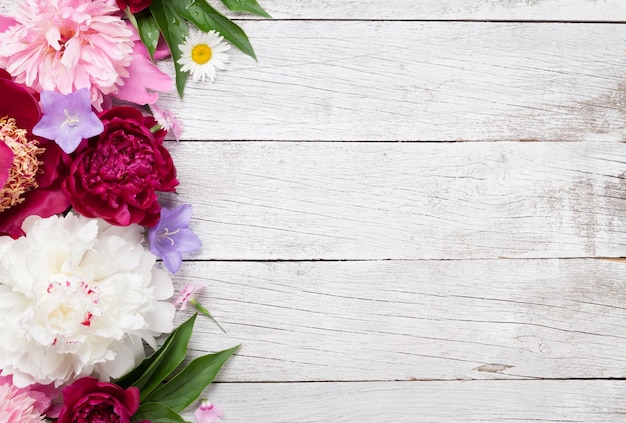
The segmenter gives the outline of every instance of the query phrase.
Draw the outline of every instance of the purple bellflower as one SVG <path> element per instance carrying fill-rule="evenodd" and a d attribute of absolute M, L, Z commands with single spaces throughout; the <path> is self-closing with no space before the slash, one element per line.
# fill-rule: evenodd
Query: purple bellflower
<path fill-rule="evenodd" d="M 189 228 L 192 212 L 192 208 L 190 204 L 185 204 L 171 210 L 166 208 L 162 208 L 160 220 L 157 225 L 149 230 L 148 235 L 151 252 L 162 259 L 164 264 L 171 273 L 176 273 L 180 267 L 182 262 L 182 254 L 192 252 L 198 250 L 202 245 L 200 240 Z"/>
<path fill-rule="evenodd" d="M 40 99 L 43 110 L 43 116 L 32 130 L 33 134 L 55 141 L 65 153 L 70 154 L 78 147 L 83 138 L 88 138 L 98 135 L 103 132 L 104 128 L 102 123 L 92 109 L 89 91 L 86 87 L 66 95 L 50 91 L 42 91 Z"/>

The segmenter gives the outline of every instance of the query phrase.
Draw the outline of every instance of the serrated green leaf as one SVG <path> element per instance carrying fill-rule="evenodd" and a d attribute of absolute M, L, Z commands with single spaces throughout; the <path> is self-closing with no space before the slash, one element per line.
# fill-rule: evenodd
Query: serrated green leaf
<path fill-rule="evenodd" d="M 176 84 L 179 95 L 182 99 L 184 91 L 184 87 L 189 73 L 181 72 L 181 66 L 178 62 L 182 54 L 179 47 L 184 41 L 188 34 L 188 28 L 184 17 L 179 14 L 177 10 L 179 1 L 157 0 L 153 0 L 149 7 L 150 11 L 156 22 L 171 52 L 175 69 L 176 77 Z"/>
<path fill-rule="evenodd" d="M 203 356 L 194 360 L 184 369 L 173 378 L 152 392 L 146 399 L 147 401 L 163 403 L 176 412 L 181 412 L 190 404 L 197 399 L 205 388 L 214 380 L 224 363 L 239 349 L 240 345 L 236 347 L 213 354 Z"/>
<path fill-rule="evenodd" d="M 186 355 L 188 343 L 192 333 L 194 323 L 197 315 L 195 314 L 172 332 L 161 347 L 153 354 L 144 360 L 134 369 L 119 379 L 116 383 L 124 388 L 131 386 L 139 388 L 142 400 L 148 395 L 167 377 L 171 374 L 174 370 L 184 359 Z"/>
<path fill-rule="evenodd" d="M 244 53 L 250 56 L 256 60 L 256 56 L 247 36 L 241 28 L 229 19 L 218 12 L 204 0 L 182 0 L 180 1 L 173 1 L 172 5 L 180 15 L 196 26 L 201 30 L 205 32 L 212 30 L 219 32 L 223 37 Z"/>
<path fill-rule="evenodd" d="M 154 54 L 159 41 L 160 29 L 150 11 L 147 9 L 135 14 L 139 35 L 141 40 L 148 50 L 151 58 L 154 58 Z"/>
<path fill-rule="evenodd" d="M 131 420 L 132 422 L 149 421 L 152 423 L 186 423 L 186 421 L 177 413 L 162 403 L 149 402 L 141 404 L 137 412 L 133 416 Z"/>
<path fill-rule="evenodd" d="M 270 18 L 272 17 L 258 4 L 256 0 L 222 0 L 222 3 L 230 10 L 236 12 L 246 12 L 254 14 L 258 16 Z"/>

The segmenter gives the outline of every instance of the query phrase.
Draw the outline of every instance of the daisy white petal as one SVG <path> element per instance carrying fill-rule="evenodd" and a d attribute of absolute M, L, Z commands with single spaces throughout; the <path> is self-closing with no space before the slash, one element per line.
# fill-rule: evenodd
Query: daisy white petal
<path fill-rule="evenodd" d="M 178 61 L 181 66 L 181 71 L 190 73 L 194 81 L 203 81 L 207 78 L 214 82 L 216 74 L 216 69 L 222 70 L 226 69 L 225 63 L 229 63 L 229 58 L 226 51 L 230 49 L 230 45 L 224 42 L 222 36 L 217 32 L 212 30 L 206 33 L 192 30 L 189 35 L 179 47 L 182 54 Z"/>

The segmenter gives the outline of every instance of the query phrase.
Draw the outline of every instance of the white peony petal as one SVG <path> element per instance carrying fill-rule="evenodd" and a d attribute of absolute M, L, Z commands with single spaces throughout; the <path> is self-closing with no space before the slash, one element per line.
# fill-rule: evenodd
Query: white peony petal
<path fill-rule="evenodd" d="M 0 369 L 7 374 L 14 374 L 16 382 L 24 386 L 36 382 L 44 384 L 53 383 L 58 386 L 93 372 L 105 379 L 120 376 L 134 366 L 143 356 L 142 339 L 155 346 L 154 336 L 173 330 L 174 307 L 167 301 L 173 293 L 172 282 L 168 274 L 155 267 L 155 257 L 142 246 L 143 230 L 135 225 L 128 227 L 114 227 L 102 221 L 69 214 L 65 217 L 55 216 L 45 219 L 35 216 L 27 219 L 23 227 L 27 236 L 16 239 L 0 238 L 0 319 L 3 323 L 0 327 Z"/>

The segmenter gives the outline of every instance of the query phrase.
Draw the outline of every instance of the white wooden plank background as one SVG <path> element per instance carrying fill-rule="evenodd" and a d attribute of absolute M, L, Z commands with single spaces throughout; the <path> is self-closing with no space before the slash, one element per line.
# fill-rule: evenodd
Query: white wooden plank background
<path fill-rule="evenodd" d="M 626 257 L 626 221 L 621 213 L 626 205 L 626 148 L 623 144 L 573 143 L 346 143 L 258 142 L 208 143 L 186 142 L 170 146 L 176 161 L 185 163 L 179 169 L 181 184 L 178 195 L 167 197 L 174 202 L 192 202 L 195 210 L 194 228 L 205 241 L 205 247 L 193 258 L 238 260 L 377 259 L 441 259 L 514 257 L 523 258 L 562 257 Z"/>
<path fill-rule="evenodd" d="M 223 421 L 258 422 L 299 422 L 303 423 L 324 422 L 502 422 L 522 423 L 535 422 L 624 422 L 626 411 L 624 405 L 623 394 L 626 387 L 623 381 L 577 381 L 528 381 L 512 383 L 502 381 L 460 382 L 403 382 L 276 384 L 218 384 L 209 391 L 211 397 L 228 408 L 228 419 Z"/>
<path fill-rule="evenodd" d="M 207 319 L 200 319 L 192 346 L 193 355 L 244 343 L 206 394 L 225 409 L 225 422 L 525 422 L 529 421 L 626 422 L 624 394 L 626 375 L 626 263 L 612 258 L 625 257 L 626 99 L 626 3 L 621 0 L 339 0 L 262 0 L 274 21 L 239 16 L 257 51 L 259 63 L 235 52 L 228 72 L 220 72 L 216 84 L 189 83 L 184 101 L 171 92 L 162 96 L 161 104 L 176 111 L 186 124 L 185 142 L 168 144 L 179 168 L 180 193 L 164 197 L 169 204 L 193 203 L 195 215 L 193 226 L 206 245 L 183 266 L 175 284 L 196 283 L 206 287 L 200 298 L 229 332 L 225 335 Z M 0 10 L 7 10 L 11 1 L 0 0 Z M 171 62 L 160 65 L 171 73 Z"/>
<path fill-rule="evenodd" d="M 203 352 L 243 343 L 242 349 L 220 377 L 221 381 L 248 382 L 464 380 L 469 379 L 513 379 L 624 378 L 626 374 L 626 263 L 593 259 L 576 260 L 470 260 L 295 262 L 204 262 L 186 264 L 179 281 L 205 286 L 206 292 L 199 297 L 229 334 L 224 336 L 215 324 L 201 318 L 191 347 Z"/>
<path fill-rule="evenodd" d="M 163 96 L 168 106 L 178 111 L 186 126 L 188 139 L 226 140 L 429 141 L 471 140 L 621 141 L 626 138 L 626 125 L 623 112 L 625 89 L 623 78 L 626 58 L 622 45 L 626 45 L 626 26 L 604 24 L 351 21 L 298 21 L 243 21 L 244 28 L 250 33 L 259 57 L 258 64 L 240 54 L 235 54 L 229 72 L 220 72 L 216 84 L 189 83 L 184 101 L 173 92 Z M 172 71 L 171 63 L 162 68 Z"/>
<path fill-rule="evenodd" d="M 327 0 L 265 0 L 262 4 L 275 19 L 301 19 L 362 20 L 435 20 L 544 21 L 588 21 L 617 22 L 622 21 L 626 11 L 626 4 L 620 0 L 446 0 L 343 0 L 339 1 Z M 252 19 L 247 16 L 238 16 L 244 19 Z"/>

